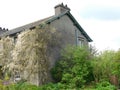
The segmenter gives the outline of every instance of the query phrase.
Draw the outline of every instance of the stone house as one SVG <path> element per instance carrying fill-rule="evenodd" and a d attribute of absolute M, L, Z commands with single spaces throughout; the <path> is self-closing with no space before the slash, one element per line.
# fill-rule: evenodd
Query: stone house
<path fill-rule="evenodd" d="M 70 8 L 68 7 L 66 6 L 68 5 L 63 5 L 63 3 L 58 5 L 57 5 L 54 7 L 55 11 L 55 15 L 45 18 L 46 19 L 39 20 L 35 22 L 19 27 L 16 28 L 8 31 L 9 30 L 5 30 L 5 32 L 1 32 L 4 31 L 0 29 L 0 37 L 9 36 L 15 38 L 16 38 L 17 33 L 24 32 L 22 31 L 27 30 L 30 29 L 28 30 L 35 28 L 35 26 L 39 25 L 43 22 L 44 22 L 49 25 L 53 27 L 58 31 L 61 32 L 62 36 L 61 44 L 63 47 L 69 44 L 74 45 L 88 45 L 89 42 L 92 42 L 92 40 L 89 36 L 83 29 L 77 21 L 70 12 Z M 54 66 L 56 60 L 59 58 L 60 54 L 60 49 L 62 48 L 56 47 L 55 47 L 53 51 L 48 53 L 51 53 L 49 57 L 50 63 L 50 69 L 53 65 Z M 39 85 L 40 81 L 36 79 L 32 79 L 32 83 L 37 84 L 35 85 Z"/>

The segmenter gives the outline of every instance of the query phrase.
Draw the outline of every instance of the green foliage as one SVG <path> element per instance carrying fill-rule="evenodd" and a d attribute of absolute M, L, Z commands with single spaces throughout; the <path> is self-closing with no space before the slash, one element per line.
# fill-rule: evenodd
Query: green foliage
<path fill-rule="evenodd" d="M 99 83 L 95 86 L 97 87 L 92 87 L 80 88 L 74 87 L 76 88 L 69 88 L 71 87 L 61 83 L 50 83 L 45 85 L 39 86 L 32 85 L 27 83 L 25 83 L 19 84 L 21 83 L 16 84 L 4 85 L 0 85 L 0 90 L 72 90 L 70 89 L 75 90 L 117 90 L 115 86 L 110 84 L 110 83 L 106 81 L 103 81 Z"/>
<path fill-rule="evenodd" d="M 68 90 L 68 86 L 67 88 L 66 85 L 59 83 L 53 84 L 55 83 L 50 83 L 45 85 L 39 86 L 33 85 L 26 83 L 20 83 L 16 84 L 4 85 L 0 84 L 0 90 Z"/>
<path fill-rule="evenodd" d="M 113 85 L 112 85 L 107 81 L 103 81 L 99 83 L 96 85 L 96 90 L 117 90 L 117 88 Z"/>
<path fill-rule="evenodd" d="M 101 55 L 95 57 L 94 60 L 91 61 L 93 69 L 94 79 L 95 77 L 96 82 L 100 82 L 98 81 L 105 79 L 103 80 L 108 80 L 109 81 L 111 75 L 117 75 L 118 69 L 117 70 L 118 65 L 116 64 L 118 64 L 116 59 L 115 58 L 116 52 L 111 50 L 107 50 L 103 52 L 100 54 Z"/>
<path fill-rule="evenodd" d="M 25 83 L 21 84 L 23 85 L 16 84 L 4 85 L 0 85 L 0 90 L 39 90 L 41 89 L 37 86 Z"/>
<path fill-rule="evenodd" d="M 55 67 L 51 69 L 52 78 L 56 81 L 54 82 L 60 82 L 62 78 L 62 71 L 63 73 L 62 68 L 60 63 L 56 63 Z"/>
<path fill-rule="evenodd" d="M 50 83 L 42 86 L 41 85 L 39 90 L 64 90 L 68 89 L 66 86 L 66 85 L 60 83 L 52 84 L 54 83 Z"/>
<path fill-rule="evenodd" d="M 86 77 L 90 78 L 87 76 L 90 75 L 91 68 L 90 61 L 91 58 L 89 58 L 90 53 L 89 52 L 88 48 L 84 48 L 73 46 L 69 46 L 63 50 L 61 54 L 61 59 L 57 62 L 56 66 L 52 69 L 52 73 L 53 77 L 56 81 L 60 81 L 63 84 L 65 84 L 69 86 L 69 88 L 81 87 L 85 84 L 87 80 Z"/>
<path fill-rule="evenodd" d="M 118 76 L 120 79 L 120 50 L 118 50 L 115 55 L 115 61 L 116 59 L 115 68 L 116 69 L 115 72 Z"/>
<path fill-rule="evenodd" d="M 106 50 L 102 52 L 97 56 L 93 58 L 95 59 L 91 61 L 93 69 L 93 73 L 95 80 L 96 84 L 98 82 L 104 81 L 107 81 L 116 86 L 117 87 L 119 87 L 120 77 L 120 50 L 116 51 L 110 50 Z"/>
<path fill-rule="evenodd" d="M 29 84 L 27 83 L 22 83 L 20 86 L 19 82 L 17 85 L 16 83 L 14 87 L 17 89 L 15 90 L 40 90 L 38 86 Z"/>
<path fill-rule="evenodd" d="M 120 62 L 119 64 L 120 56 L 120 50 L 116 51 L 110 50 L 103 51 L 102 53 L 95 55 L 92 54 L 92 57 L 88 55 L 91 55 L 88 49 L 77 47 L 70 47 L 70 46 L 66 48 L 62 51 L 61 57 L 62 56 L 60 60 L 56 63 L 56 66 L 52 69 L 52 73 L 53 77 L 56 81 L 57 82 L 59 82 L 64 85 L 68 88 L 71 89 L 76 88 L 80 88 L 87 84 L 87 83 L 84 82 L 92 82 L 90 81 L 95 80 L 94 86 L 96 82 L 97 84 L 96 88 L 86 89 L 84 90 L 116 90 L 115 86 L 112 85 L 114 85 L 118 86 L 118 82 L 117 82 L 120 77 Z M 111 83 L 113 84 L 110 84 Z"/>

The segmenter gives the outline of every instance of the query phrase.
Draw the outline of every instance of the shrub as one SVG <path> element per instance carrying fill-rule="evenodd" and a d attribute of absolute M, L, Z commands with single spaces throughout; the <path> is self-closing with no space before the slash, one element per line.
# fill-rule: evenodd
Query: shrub
<path fill-rule="evenodd" d="M 68 88 L 65 84 L 59 83 L 50 83 L 42 86 L 40 86 L 39 90 L 67 90 Z"/>
<path fill-rule="evenodd" d="M 55 81 L 59 81 L 63 84 L 65 84 L 69 86 L 69 88 L 81 87 L 85 84 L 87 80 L 86 77 L 90 78 L 87 76 L 92 74 L 90 74 L 91 70 L 90 60 L 89 56 L 90 54 L 88 49 L 83 47 L 81 48 L 82 47 L 70 46 L 66 47 L 68 48 L 63 49 L 62 53 L 61 54 L 61 59 L 57 62 L 56 66 L 52 69 L 52 75 L 55 80 Z"/>
<path fill-rule="evenodd" d="M 94 79 L 95 77 L 96 82 L 99 82 L 101 80 L 105 80 L 109 81 L 110 80 L 110 76 L 118 74 L 117 73 L 117 69 L 118 71 L 117 67 L 117 63 L 115 57 L 115 53 L 116 55 L 115 51 L 109 50 L 105 50 L 107 51 L 104 51 L 98 56 L 94 58 L 95 59 L 91 61 L 93 69 Z"/>
<path fill-rule="evenodd" d="M 96 83 L 101 81 L 102 80 L 107 81 L 116 86 L 117 87 L 119 87 L 120 75 L 120 50 L 116 51 L 112 50 L 106 50 L 104 51 L 94 58 L 95 59 L 91 61 L 93 69 L 93 73 Z"/>
<path fill-rule="evenodd" d="M 117 90 L 117 88 L 113 85 L 112 85 L 107 81 L 103 81 L 101 82 L 96 85 L 96 89 L 99 90 Z"/>

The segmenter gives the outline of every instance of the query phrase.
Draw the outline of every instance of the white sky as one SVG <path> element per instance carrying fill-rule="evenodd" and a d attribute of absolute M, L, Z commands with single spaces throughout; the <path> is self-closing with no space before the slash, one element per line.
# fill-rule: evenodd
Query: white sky
<path fill-rule="evenodd" d="M 32 22 L 49 16 L 54 15 L 54 6 L 63 2 L 63 3 L 68 5 L 69 8 L 70 6 L 71 12 L 76 19 L 83 28 L 93 40 L 92 44 L 96 46 L 97 49 L 101 50 L 108 49 L 112 49 L 116 50 L 119 49 L 120 43 L 120 20 L 120 0 L 0 0 L 0 27 L 4 27 L 10 29 L 12 29 L 22 25 L 27 24 Z"/>

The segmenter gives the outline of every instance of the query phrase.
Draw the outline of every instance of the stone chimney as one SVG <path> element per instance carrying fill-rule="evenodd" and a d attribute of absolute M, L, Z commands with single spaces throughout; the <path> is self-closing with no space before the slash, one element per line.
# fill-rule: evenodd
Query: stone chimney
<path fill-rule="evenodd" d="M 67 7 L 67 5 L 65 5 L 62 3 L 58 5 L 57 5 L 53 8 L 55 8 L 55 15 L 58 15 L 66 11 L 70 11 L 70 8 Z"/>

